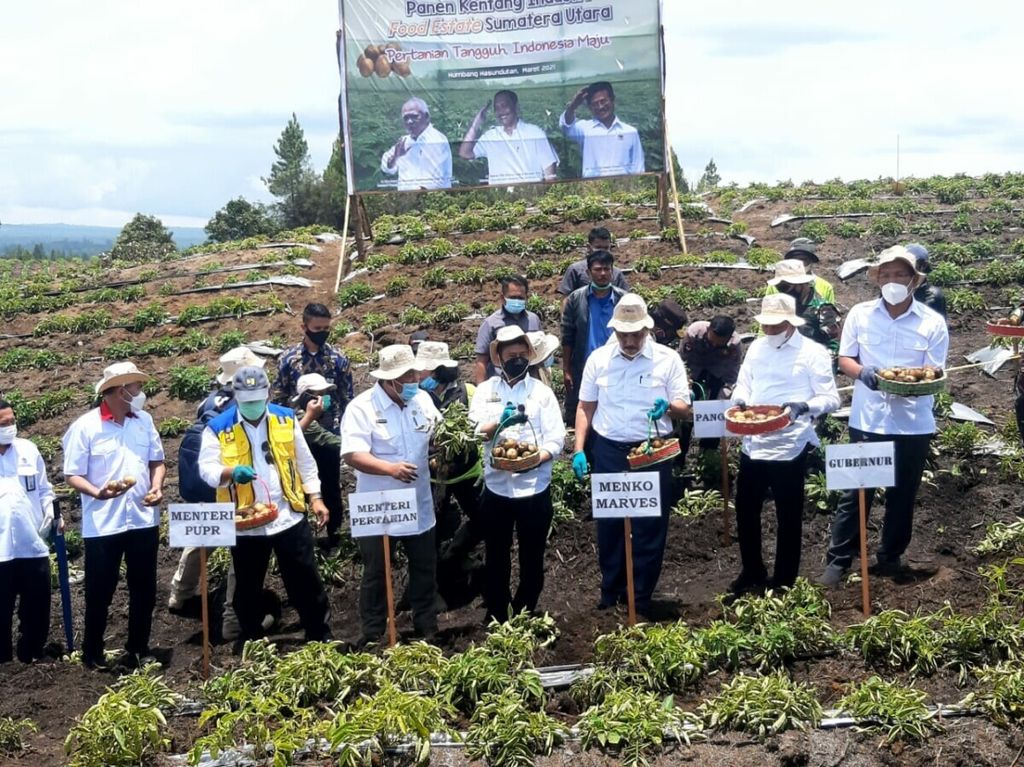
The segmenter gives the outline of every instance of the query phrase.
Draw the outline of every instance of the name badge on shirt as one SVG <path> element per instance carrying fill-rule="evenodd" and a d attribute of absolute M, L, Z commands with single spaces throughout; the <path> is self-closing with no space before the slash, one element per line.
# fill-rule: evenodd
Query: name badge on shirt
<path fill-rule="evenodd" d="M 23 475 L 23 479 L 26 491 L 30 492 L 34 492 L 36 490 L 37 482 L 35 475 Z"/>

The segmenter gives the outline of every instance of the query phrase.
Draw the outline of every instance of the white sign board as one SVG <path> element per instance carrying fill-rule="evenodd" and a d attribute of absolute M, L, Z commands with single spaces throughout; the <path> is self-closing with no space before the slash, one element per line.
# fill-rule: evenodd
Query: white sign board
<path fill-rule="evenodd" d="M 231 503 L 199 503 L 197 504 L 170 504 L 168 508 L 169 516 L 169 546 L 174 547 L 209 547 L 234 546 L 236 541 L 235 506 Z"/>
<path fill-rule="evenodd" d="M 726 431 L 725 412 L 734 404 L 728 400 L 711 400 L 707 401 L 693 401 L 693 414 L 694 422 L 693 437 L 699 439 L 719 438 L 733 436 Z"/>
<path fill-rule="evenodd" d="M 894 442 L 861 442 L 843 445 L 829 445 L 826 449 L 826 480 L 828 490 L 834 490 L 885 487 L 895 486 Z"/>
<path fill-rule="evenodd" d="M 661 515 L 660 482 L 660 473 L 655 471 L 645 472 L 591 474 L 592 510 L 594 518 L 657 517 Z"/>
<path fill-rule="evenodd" d="M 385 535 L 404 535 L 415 534 L 418 530 L 418 511 L 415 488 L 388 490 L 349 494 L 349 505 L 351 533 L 353 538 L 367 537 Z"/>

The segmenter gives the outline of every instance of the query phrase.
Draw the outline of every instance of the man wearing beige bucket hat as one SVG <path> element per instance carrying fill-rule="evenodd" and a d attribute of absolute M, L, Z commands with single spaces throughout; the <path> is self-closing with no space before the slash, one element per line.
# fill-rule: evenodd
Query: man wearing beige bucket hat
<path fill-rule="evenodd" d="M 801 553 L 805 468 L 808 454 L 819 441 L 814 429 L 813 418 L 835 410 L 840 404 L 829 353 L 824 348 L 797 332 L 805 321 L 797 315 L 794 298 L 782 293 L 763 297 L 761 312 L 753 318 L 762 325 L 764 334 L 752 343 L 740 368 L 731 399 L 743 409 L 749 404 L 780 405 L 789 410 L 790 423 L 784 428 L 770 433 L 744 436 L 737 483 L 736 515 L 742 570 L 730 586 L 731 595 L 792 586 L 798 574 Z M 769 488 L 773 494 L 777 524 L 775 560 L 773 573 L 770 580 L 762 556 L 762 510 Z"/>
<path fill-rule="evenodd" d="M 429 471 L 429 445 L 434 429 L 442 417 L 428 393 L 418 386 L 421 367 L 410 346 L 398 344 L 380 349 L 378 367 L 370 373 L 377 381 L 374 386 L 358 395 L 349 403 L 342 421 L 342 459 L 355 470 L 357 493 L 408 488 L 415 488 L 419 529 L 413 534 L 391 537 L 392 546 L 401 541 L 408 563 L 408 593 L 416 633 L 429 640 L 437 633 L 435 518 Z M 379 537 L 359 537 L 358 543 L 363 561 L 363 573 L 359 598 L 361 625 L 360 646 L 379 641 L 387 626 L 383 538 Z"/>
<path fill-rule="evenodd" d="M 792 240 L 787 250 L 783 256 L 783 260 L 796 260 L 802 263 L 807 274 L 812 275 L 814 291 L 826 303 L 836 304 L 834 285 L 818 275 L 813 274 L 814 267 L 820 260 L 817 254 L 817 244 L 808 238 L 801 237 Z M 781 291 L 769 283 L 765 294 L 770 295 Z"/>
<path fill-rule="evenodd" d="M 64 473 L 69 485 L 80 493 L 82 506 L 82 534 L 85 541 L 85 625 L 82 648 L 85 665 L 95 668 L 104 667 L 104 638 L 109 608 L 118 583 L 121 561 L 125 561 L 129 598 L 129 612 L 125 664 L 138 667 L 150 659 L 149 642 L 156 596 L 156 569 L 159 540 L 159 505 L 162 500 L 165 472 L 163 447 L 151 417 L 144 409 L 145 397 L 141 385 L 150 378 L 129 361 L 107 366 L 95 388 L 101 404 L 74 421 L 63 438 Z"/>
<path fill-rule="evenodd" d="M 685 368 L 677 352 L 654 341 L 651 333 L 654 323 L 641 296 L 627 293 L 618 301 L 608 325 L 615 337 L 590 355 L 582 372 L 575 423 L 574 472 L 581 481 L 591 465 L 594 473 L 628 472 L 628 453 L 651 435 L 672 436 L 674 419 L 682 419 L 690 413 L 690 390 Z M 672 462 L 665 461 L 639 470 L 659 472 L 661 495 L 661 517 L 639 518 L 632 521 L 636 608 L 640 614 L 653 618 L 651 600 L 660 575 L 667 534 L 669 513 L 678 497 L 672 474 Z M 599 609 L 609 608 L 625 600 L 626 574 L 624 527 L 618 519 L 600 519 L 596 521 L 599 562 L 602 575 Z"/>
<path fill-rule="evenodd" d="M 890 441 L 895 443 L 895 486 L 887 489 L 881 539 L 872 573 L 897 579 L 905 575 L 902 558 L 912 538 L 913 508 L 935 427 L 932 396 L 906 397 L 878 390 L 878 372 L 890 367 L 945 367 L 949 344 L 948 328 L 942 316 L 915 299 L 913 293 L 924 277 L 916 268 L 916 256 L 900 245 L 884 250 L 868 273 L 868 279 L 878 285 L 882 297 L 857 304 L 850 311 L 843 329 L 839 352 L 839 369 L 855 382 L 849 423 L 850 441 Z M 839 585 L 859 548 L 858 491 L 847 491 L 842 497 L 833 524 L 822 583 L 829 586 Z M 869 511 L 874 493 L 866 492 Z"/>
<path fill-rule="evenodd" d="M 565 430 L 558 401 L 549 387 L 527 373 L 536 352 L 527 334 L 515 325 L 499 329 L 490 349 L 492 362 L 499 373 L 480 384 L 470 407 L 470 420 L 476 424 L 476 433 L 491 441 L 484 448 L 484 486 L 480 517 L 486 549 L 485 599 L 487 606 L 487 619 L 507 620 L 511 613 L 535 610 L 544 582 L 544 552 L 553 512 L 550 486 L 553 460 L 564 450 Z M 533 444 L 541 462 L 528 470 L 513 472 L 493 467 L 491 458 L 500 448 L 494 443 L 498 437 Z M 518 542 L 519 566 L 519 586 L 513 596 L 510 589 L 512 540 L 514 532 Z"/>

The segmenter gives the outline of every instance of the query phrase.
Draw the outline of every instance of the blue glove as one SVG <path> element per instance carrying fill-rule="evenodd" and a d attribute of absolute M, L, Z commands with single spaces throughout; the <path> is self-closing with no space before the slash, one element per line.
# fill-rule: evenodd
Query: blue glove
<path fill-rule="evenodd" d="M 235 466 L 232 472 L 232 481 L 237 484 L 247 484 L 252 482 L 256 478 L 257 474 L 252 467 L 244 465 Z"/>
<path fill-rule="evenodd" d="M 659 398 L 655 400 L 653 407 L 648 410 L 647 413 L 648 418 L 654 420 L 660 419 L 669 410 L 669 402 L 663 398 Z"/>
<path fill-rule="evenodd" d="M 745 411 L 747 408 L 747 404 L 744 400 L 740 399 L 734 399 L 734 405 L 741 411 Z"/>
<path fill-rule="evenodd" d="M 790 417 L 793 421 L 800 417 L 800 416 L 809 412 L 809 407 L 807 403 L 803 402 L 788 402 L 783 404 L 783 407 L 790 409 Z"/>
<path fill-rule="evenodd" d="M 517 407 L 511 402 L 507 402 L 505 407 L 502 412 L 498 423 L 504 424 L 517 413 Z"/>
<path fill-rule="evenodd" d="M 858 380 L 871 390 L 874 391 L 878 389 L 878 377 L 877 379 L 878 368 L 871 366 L 863 366 L 857 377 Z"/>
<path fill-rule="evenodd" d="M 589 470 L 589 468 L 585 454 L 581 451 L 574 453 L 572 461 L 572 467 L 575 475 L 578 480 L 582 481 Z"/>

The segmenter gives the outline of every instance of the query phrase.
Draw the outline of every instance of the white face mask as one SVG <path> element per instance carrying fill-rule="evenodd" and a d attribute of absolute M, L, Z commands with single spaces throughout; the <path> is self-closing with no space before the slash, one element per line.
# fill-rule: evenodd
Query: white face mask
<path fill-rule="evenodd" d="M 764 337 L 774 349 L 778 350 L 788 339 L 789 335 L 786 330 L 775 334 L 765 334 Z"/>
<path fill-rule="evenodd" d="M 141 391 L 139 393 L 133 396 L 127 401 L 133 412 L 138 412 L 144 409 L 146 401 L 146 394 Z"/>
<path fill-rule="evenodd" d="M 17 428 L 16 424 L 12 424 L 12 425 L 0 427 L 0 445 L 8 445 L 12 444 L 17 435 Z"/>
<path fill-rule="evenodd" d="M 884 300 L 891 305 L 898 305 L 907 299 L 910 294 L 910 290 L 908 286 L 898 283 L 892 282 L 881 285 L 881 293 Z"/>

